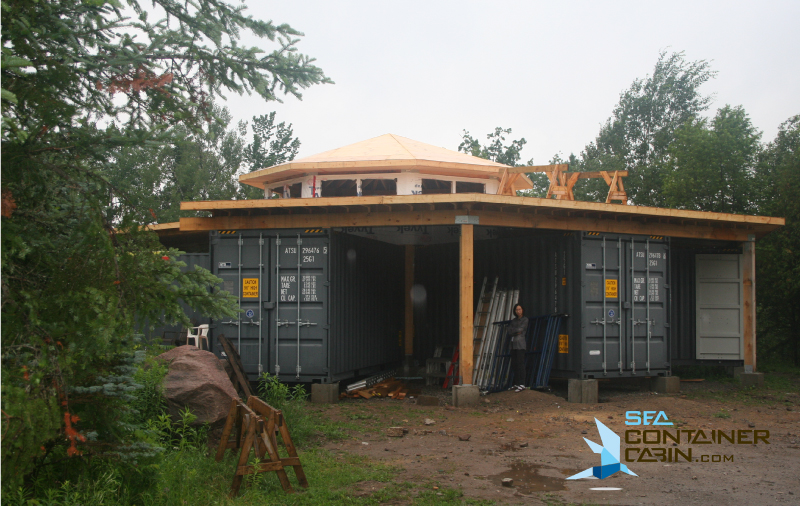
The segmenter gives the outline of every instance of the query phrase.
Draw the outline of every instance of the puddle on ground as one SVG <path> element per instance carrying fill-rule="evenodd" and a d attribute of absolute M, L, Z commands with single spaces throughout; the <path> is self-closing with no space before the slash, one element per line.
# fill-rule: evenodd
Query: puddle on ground
<path fill-rule="evenodd" d="M 555 469 L 551 467 L 537 464 L 521 463 L 511 464 L 511 469 L 496 475 L 488 476 L 488 479 L 494 484 L 501 487 L 503 478 L 513 478 L 513 483 L 512 488 L 522 494 L 530 494 L 536 492 L 546 492 L 566 490 L 566 482 L 564 478 L 560 478 L 545 476 L 539 474 L 539 469 Z M 577 473 L 581 470 L 562 469 L 560 470 L 563 475 L 569 476 Z"/>

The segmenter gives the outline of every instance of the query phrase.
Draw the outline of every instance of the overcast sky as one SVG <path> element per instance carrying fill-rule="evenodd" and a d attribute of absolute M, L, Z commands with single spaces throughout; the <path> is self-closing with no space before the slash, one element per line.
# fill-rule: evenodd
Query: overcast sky
<path fill-rule="evenodd" d="M 709 60 L 718 77 L 701 87 L 702 92 L 716 95 L 709 114 L 726 104 L 742 105 L 766 140 L 773 139 L 781 122 L 800 112 L 800 1 L 612 1 L 549 2 L 531 1 L 403 1 L 357 0 L 349 1 L 251 1 L 246 4 L 252 17 L 288 24 L 305 33 L 298 45 L 299 51 L 317 59 L 316 63 L 336 84 L 315 86 L 305 90 L 302 102 L 287 96 L 283 104 L 265 102 L 254 96 L 230 96 L 225 104 L 237 120 L 277 110 L 278 120 L 291 123 L 302 144 L 299 158 L 388 133 L 455 150 L 465 129 L 481 140 L 496 127 L 513 128 L 512 137 L 528 140 L 521 159 L 545 165 L 555 153 L 578 153 L 593 140 L 625 89 L 636 79 L 651 74 L 660 50 L 684 51 L 687 60 Z M 272 49 L 268 42 L 248 39 L 243 42 Z"/>

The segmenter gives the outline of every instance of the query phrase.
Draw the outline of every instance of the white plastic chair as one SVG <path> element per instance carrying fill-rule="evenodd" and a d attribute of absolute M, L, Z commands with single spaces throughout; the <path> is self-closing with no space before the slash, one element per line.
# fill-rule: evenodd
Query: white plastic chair
<path fill-rule="evenodd" d="M 186 344 L 189 345 L 189 340 L 194 338 L 194 345 L 202 350 L 202 341 L 205 340 L 207 348 L 210 349 L 208 338 L 209 326 L 208 324 L 201 324 L 200 326 L 187 328 L 187 337 Z M 196 333 L 192 333 L 192 329 L 196 331 Z"/>

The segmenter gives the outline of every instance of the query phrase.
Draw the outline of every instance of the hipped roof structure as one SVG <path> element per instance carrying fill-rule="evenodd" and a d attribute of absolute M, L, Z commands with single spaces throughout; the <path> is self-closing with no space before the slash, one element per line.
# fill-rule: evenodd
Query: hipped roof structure
<path fill-rule="evenodd" d="M 476 178 L 496 178 L 510 166 L 417 141 L 393 134 L 387 134 L 314 155 L 259 170 L 240 176 L 241 183 L 261 188 L 278 182 L 309 174 L 326 175 L 392 173 L 406 171 L 416 171 L 423 174 Z M 514 191 L 533 188 L 531 181 L 523 174 L 514 185 Z"/>

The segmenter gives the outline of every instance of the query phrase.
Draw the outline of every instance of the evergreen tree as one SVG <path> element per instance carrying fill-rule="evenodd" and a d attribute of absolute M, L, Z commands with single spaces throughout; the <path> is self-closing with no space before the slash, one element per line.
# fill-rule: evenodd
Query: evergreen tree
<path fill-rule="evenodd" d="M 211 317 L 235 314 L 235 305 L 228 294 L 206 290 L 218 280 L 202 269 L 182 274 L 175 251 L 165 251 L 153 234 L 140 229 L 141 213 L 131 207 L 136 204 L 107 180 L 112 167 L 131 156 L 131 167 L 143 171 L 125 175 L 128 186 L 142 185 L 142 191 L 160 192 L 161 186 L 146 159 L 150 151 L 129 152 L 134 148 L 179 145 L 186 133 L 201 134 L 204 124 L 220 121 L 211 101 L 227 90 L 256 93 L 265 100 L 274 100 L 281 93 L 300 97 L 302 88 L 329 81 L 311 59 L 296 52 L 298 32 L 290 27 L 256 20 L 244 14 L 244 8 L 218 0 L 201 0 L 187 3 L 155 0 L 145 8 L 136 0 L 127 0 L 135 17 L 129 18 L 119 3 L 106 0 L 23 1 L 9 0 L 2 3 L 2 345 L 2 486 L 15 488 L 46 459 L 113 452 L 131 444 L 133 435 L 115 413 L 119 404 L 104 405 L 97 392 L 79 390 L 107 384 L 106 392 L 135 388 L 118 368 L 125 365 L 124 352 L 133 349 L 132 334 L 137 318 L 188 322 L 179 305 L 180 298 Z M 269 52 L 237 44 L 242 32 L 267 40 L 277 46 Z M 186 148 L 174 157 L 183 161 L 197 153 Z M 106 439 L 90 445 L 91 433 Z M 151 12 L 162 19 L 150 21 Z"/>

